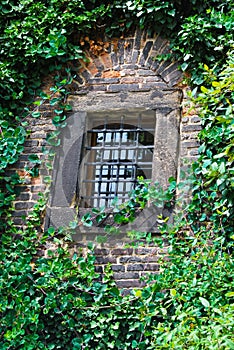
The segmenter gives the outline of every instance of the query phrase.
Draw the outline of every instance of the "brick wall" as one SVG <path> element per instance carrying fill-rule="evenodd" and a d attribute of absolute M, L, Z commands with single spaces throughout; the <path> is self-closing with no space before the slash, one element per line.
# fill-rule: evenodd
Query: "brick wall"
<path fill-rule="evenodd" d="M 120 39 L 114 39 L 104 44 L 98 55 L 93 52 L 91 47 L 86 53 L 88 62 L 80 61 L 74 62 L 72 68 L 78 72 L 71 85 L 69 101 L 75 109 L 88 110 L 95 104 L 97 110 L 101 110 L 103 101 L 111 107 L 114 103 L 124 105 L 131 100 L 140 105 L 142 96 L 148 96 L 149 100 L 166 101 L 168 97 L 177 99 L 178 106 L 181 106 L 180 149 L 180 162 L 182 167 L 185 159 L 189 163 L 196 158 L 198 145 L 197 134 L 201 127 L 199 119 L 195 112 L 188 113 L 187 87 L 182 84 L 182 75 L 178 68 L 178 62 L 158 61 L 157 56 L 169 52 L 169 43 L 157 35 L 150 37 L 144 32 L 138 31 L 131 37 Z M 29 154 L 37 154 L 43 159 L 42 148 L 45 144 L 46 135 L 55 128 L 51 121 L 53 114 L 49 105 L 43 104 L 40 108 L 43 116 L 39 119 L 28 119 L 31 132 L 25 144 L 25 149 L 19 160 L 9 172 L 16 170 L 25 182 L 20 186 L 21 192 L 15 202 L 14 218 L 17 225 L 23 225 L 22 215 L 26 215 L 28 211 L 36 203 L 39 192 L 44 192 L 46 188 L 42 173 L 36 178 L 32 178 L 24 168 L 33 166 L 28 160 Z M 96 248 L 98 272 L 103 273 L 104 265 L 111 263 L 118 286 L 124 289 L 143 285 L 139 278 L 148 271 L 157 273 L 159 269 L 158 259 L 166 252 L 157 247 L 147 247 L 134 249 L 121 247 Z M 44 84 L 47 91 L 50 84 L 49 78 L 48 84 Z"/>
<path fill-rule="evenodd" d="M 149 273 L 158 273 L 160 269 L 160 259 L 165 258 L 166 253 L 166 249 L 160 249 L 156 247 L 140 247 L 136 248 L 96 248 L 95 251 L 96 258 L 97 270 L 102 275 L 108 262 L 112 265 L 112 269 L 114 273 L 114 277 L 116 281 L 118 287 L 126 289 L 132 288 L 141 287 L 145 285 L 144 280 L 140 280 Z"/>

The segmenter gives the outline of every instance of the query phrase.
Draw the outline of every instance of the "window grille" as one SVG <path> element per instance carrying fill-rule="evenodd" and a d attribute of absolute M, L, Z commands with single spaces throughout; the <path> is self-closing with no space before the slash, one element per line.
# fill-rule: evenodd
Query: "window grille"
<path fill-rule="evenodd" d="M 118 118 L 111 116 L 106 116 L 104 123 L 93 121 L 93 127 L 87 131 L 83 148 L 82 195 L 80 201 L 80 207 L 86 208 L 95 207 L 99 208 L 103 206 L 109 207 L 114 198 L 118 197 L 118 204 L 127 200 L 129 192 L 135 188 L 138 177 L 150 179 L 152 175 L 152 167 L 154 144 L 155 118 L 144 118 L 140 114 L 137 118 L 122 116 Z"/>

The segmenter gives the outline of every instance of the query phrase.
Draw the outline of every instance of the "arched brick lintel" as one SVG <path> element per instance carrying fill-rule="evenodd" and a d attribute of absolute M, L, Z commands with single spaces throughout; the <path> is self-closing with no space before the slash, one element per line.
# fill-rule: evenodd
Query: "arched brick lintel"
<path fill-rule="evenodd" d="M 103 48 L 99 55 L 94 55 L 91 50 L 86 52 L 87 61 L 80 60 L 76 68 L 78 72 L 73 84 L 73 91 L 78 94 L 90 91 L 117 92 L 125 90 L 134 91 L 146 91 L 152 88 L 157 89 L 176 88 L 182 77 L 182 72 L 178 70 L 178 62 L 174 62 L 167 60 L 157 60 L 158 55 L 167 54 L 170 52 L 169 44 L 168 40 L 164 39 L 157 34 L 150 36 L 138 29 L 132 37 L 121 39 L 111 39 Z"/>

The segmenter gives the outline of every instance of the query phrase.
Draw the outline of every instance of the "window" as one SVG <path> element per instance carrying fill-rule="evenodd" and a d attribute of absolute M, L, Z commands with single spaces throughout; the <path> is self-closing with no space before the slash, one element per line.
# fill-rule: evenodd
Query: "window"
<path fill-rule="evenodd" d="M 99 106 L 88 100 L 84 109 L 72 114 L 67 121 L 67 127 L 62 130 L 60 147 L 56 149 L 56 157 L 54 163 L 52 185 L 50 195 L 50 200 L 47 210 L 46 227 L 51 226 L 57 227 L 67 225 L 72 221 L 77 214 L 81 217 L 91 208 L 104 206 L 109 207 L 116 196 L 121 204 L 128 199 L 128 193 L 135 187 L 138 176 L 158 182 L 163 186 L 167 186 L 167 179 L 171 176 L 176 177 L 178 168 L 180 133 L 180 112 L 178 106 L 173 100 L 170 106 L 161 106 L 158 101 L 158 107 L 153 108 L 155 103 L 147 102 L 148 106 L 136 107 L 118 108 L 115 101 L 111 101 L 112 109 L 99 107 L 105 105 L 102 100 Z M 156 215 L 145 211 L 144 212 L 145 217 L 144 221 L 146 229 L 142 228 L 141 223 L 137 222 L 143 231 L 155 226 Z M 137 103 L 134 98 L 132 105 Z M 170 100 L 165 102 L 169 105 Z"/>
<path fill-rule="evenodd" d="M 141 113 L 137 114 L 124 114 L 116 115 L 110 114 L 97 118 L 90 116 L 88 122 L 90 128 L 86 133 L 84 137 L 81 172 L 81 185 L 80 202 L 79 207 L 86 208 L 106 206 L 110 206 L 114 198 L 118 197 L 119 204 L 127 200 L 129 192 L 135 187 L 138 177 L 142 177 L 148 179 L 152 178 L 152 167 L 154 144 L 155 118 L 155 113 L 150 112 L 145 115 Z"/>

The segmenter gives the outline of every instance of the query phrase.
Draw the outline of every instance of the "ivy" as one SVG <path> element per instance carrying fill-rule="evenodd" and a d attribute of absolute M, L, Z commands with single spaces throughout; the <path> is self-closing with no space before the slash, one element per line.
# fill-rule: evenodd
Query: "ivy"
<path fill-rule="evenodd" d="M 210 69 L 205 64 L 204 71 L 204 80 L 209 82 L 210 88 L 201 87 L 201 92 L 195 100 L 200 106 L 200 115 L 202 119 L 203 128 L 200 134 L 201 145 L 200 148 L 200 156 L 197 163 L 194 164 L 194 171 L 196 178 L 194 185 L 194 195 L 191 207 L 192 216 L 197 214 L 200 222 L 205 221 L 211 224 L 210 230 L 221 235 L 227 239 L 233 232 L 234 215 L 233 208 L 233 177 L 234 173 L 233 168 L 233 105 L 234 100 L 233 87 L 233 53 L 231 50 L 228 55 L 228 61 L 221 71 L 218 76 L 214 73 L 215 69 Z M 199 211 L 195 209 L 199 207 Z"/>
<path fill-rule="evenodd" d="M 172 49 L 177 57 L 182 61 L 181 68 L 184 71 L 191 71 L 191 82 L 195 85 L 200 85 L 204 83 L 203 64 L 207 64 L 211 70 L 212 67 L 217 73 L 227 59 L 227 55 L 234 42 L 233 33 L 232 29 L 234 20 L 233 2 L 231 0 L 224 3 L 218 1 L 218 6 L 208 8 L 202 13 L 187 18 L 182 25 L 177 37 L 171 42 Z"/>
<path fill-rule="evenodd" d="M 233 165 L 234 130 L 233 125 L 233 22 L 233 0 L 212 0 L 206 1 L 194 0 L 154 1 L 139 0 L 103 2 L 98 0 L 82 1 L 64 1 L 2 0 L 0 12 L 1 45 L 0 96 L 0 184 L 1 245 L 0 250 L 1 271 L 0 282 L 1 293 L 0 304 L 0 349 L 190 349 L 233 349 L 234 343 L 233 298 L 234 294 L 233 275 L 234 180 Z M 55 112 L 52 123 L 58 128 L 46 138 L 49 145 L 57 147 L 60 129 L 66 125 L 66 116 L 70 109 L 66 102 L 69 85 L 77 71 L 68 69 L 74 61 L 85 56 L 84 38 L 88 38 L 91 45 L 101 38 L 126 35 L 136 27 L 161 33 L 171 40 L 172 55 L 161 59 L 178 59 L 181 63 L 181 69 L 186 72 L 193 90 L 190 97 L 198 108 L 203 127 L 199 137 L 201 142 L 199 158 L 185 182 L 177 185 L 172 178 L 166 192 L 158 187 L 141 183 L 132 194 L 130 201 L 121 206 L 113 203 L 114 215 L 112 227 L 106 227 L 106 233 L 111 234 L 133 219 L 149 202 L 158 207 L 175 208 L 174 223 L 170 224 L 162 214 L 158 219 L 161 236 L 153 239 L 151 233 L 130 232 L 132 240 L 145 238 L 147 242 L 157 244 L 168 250 L 168 258 L 160 261 L 161 270 L 159 274 L 146 276 L 146 287 L 124 296 L 115 286 L 111 269 L 107 266 L 102 282 L 95 270 L 95 257 L 91 246 L 86 257 L 79 250 L 71 254 L 73 247 L 71 239 L 80 223 L 76 221 L 70 223 L 68 228 L 41 230 L 42 215 L 46 206 L 46 197 L 42 196 L 26 219 L 23 228 L 17 228 L 11 218 L 12 209 L 11 205 L 17 194 L 16 189 L 21 180 L 17 174 L 9 169 L 18 159 L 23 150 L 25 140 L 28 134 L 26 116 L 37 119 L 41 117 L 40 107 L 48 102 Z M 105 208 L 95 209 L 81 221 L 88 226 L 98 223 L 103 226 L 108 213 Z M 42 79 L 49 74 L 55 78 L 50 95 L 41 91 Z M 30 168 L 26 169 L 32 176 L 36 176 L 41 159 L 36 154 L 30 156 Z M 184 203 L 184 191 L 189 187 L 192 193 L 190 203 Z"/>

